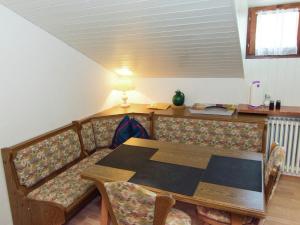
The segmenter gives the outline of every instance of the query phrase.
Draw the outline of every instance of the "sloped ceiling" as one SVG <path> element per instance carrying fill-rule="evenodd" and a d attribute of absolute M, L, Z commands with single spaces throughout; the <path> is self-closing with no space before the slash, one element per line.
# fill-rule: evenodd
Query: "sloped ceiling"
<path fill-rule="evenodd" d="M 108 69 L 113 70 L 118 67 L 127 66 L 140 76 L 161 77 L 243 77 L 243 66 L 234 4 L 232 0 L 0 0 L 1 3 L 25 18 L 83 53 Z"/>

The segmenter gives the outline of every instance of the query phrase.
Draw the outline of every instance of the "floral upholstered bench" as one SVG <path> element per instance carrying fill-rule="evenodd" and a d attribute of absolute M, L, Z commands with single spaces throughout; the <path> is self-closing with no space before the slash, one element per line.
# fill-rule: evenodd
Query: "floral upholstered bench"
<path fill-rule="evenodd" d="M 96 187 L 92 182 L 85 180 L 80 177 L 81 172 L 113 151 L 108 148 L 111 144 L 115 131 L 125 114 L 109 115 L 93 116 L 58 129 L 6 149 L 2 149 L 2 154 L 12 213 L 15 225 L 58 225 L 66 223 L 76 212 L 97 195 Z M 143 113 L 133 112 L 126 115 L 136 119 L 146 130 L 151 137 L 158 140 L 176 143 L 197 144 L 217 147 L 226 150 L 263 151 L 264 123 L 245 121 L 209 120 L 197 118 L 161 115 L 157 113 Z"/>
<path fill-rule="evenodd" d="M 92 165 L 110 153 L 112 150 L 106 148 L 95 150 L 91 153 L 84 151 L 90 147 L 85 144 L 93 145 L 93 140 L 87 140 L 93 137 L 81 136 L 81 132 L 86 135 L 84 128 L 80 133 L 81 127 L 79 123 L 74 123 L 67 126 L 12 147 L 2 150 L 5 170 L 11 206 L 13 214 L 14 224 L 35 225 L 54 225 L 63 224 L 86 203 L 97 195 L 97 190 L 92 182 L 83 179 L 79 176 L 83 170 Z"/>
<path fill-rule="evenodd" d="M 88 202 L 98 194 L 95 185 L 90 181 L 81 178 L 82 171 L 108 155 L 112 150 L 108 148 L 111 144 L 114 133 L 119 123 L 125 115 L 115 115 L 117 116 L 94 117 L 79 121 L 24 142 L 6 149 L 2 149 L 2 153 L 14 224 L 17 225 L 58 225 L 63 224 L 67 221 Z M 141 123 L 147 130 L 150 134 L 151 126 L 150 120 L 148 114 L 129 114 Z"/>
<path fill-rule="evenodd" d="M 154 138 L 158 140 L 175 143 L 196 144 L 215 147 L 227 150 L 237 150 L 257 152 L 262 152 L 263 148 L 264 124 L 236 121 L 212 120 L 196 118 L 178 117 L 158 115 L 154 115 L 153 121 L 154 125 Z"/>

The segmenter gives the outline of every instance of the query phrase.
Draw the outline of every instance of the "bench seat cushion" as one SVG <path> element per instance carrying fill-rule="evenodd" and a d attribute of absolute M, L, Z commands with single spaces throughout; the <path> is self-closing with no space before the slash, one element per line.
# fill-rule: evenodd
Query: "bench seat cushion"
<path fill-rule="evenodd" d="M 87 190 L 93 186 L 93 182 L 81 178 L 80 175 L 83 170 L 91 166 L 101 159 L 113 151 L 109 149 L 101 149 L 90 156 L 82 160 L 59 175 L 52 179 L 47 182 L 38 188 L 29 193 L 27 197 L 31 199 L 53 202 L 61 205 L 66 208 L 71 205 L 74 201 L 82 196 Z"/>

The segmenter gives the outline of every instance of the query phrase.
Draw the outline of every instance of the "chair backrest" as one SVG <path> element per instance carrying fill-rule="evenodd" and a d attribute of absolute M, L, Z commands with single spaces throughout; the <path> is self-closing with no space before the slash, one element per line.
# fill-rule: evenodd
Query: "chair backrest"
<path fill-rule="evenodd" d="M 268 202 L 271 198 L 278 184 L 281 173 L 283 163 L 285 159 L 285 148 L 275 143 L 274 142 L 271 146 L 269 158 L 265 166 L 265 190 L 266 202 Z"/>
<path fill-rule="evenodd" d="M 101 180 L 96 181 L 96 185 L 101 194 L 109 213 L 111 221 L 113 225 L 139 224 L 140 221 L 142 225 L 164 225 L 166 221 L 167 216 L 171 208 L 175 204 L 175 200 L 171 196 L 163 195 L 158 195 L 141 187 L 141 186 L 127 182 L 111 182 L 103 183 Z"/>

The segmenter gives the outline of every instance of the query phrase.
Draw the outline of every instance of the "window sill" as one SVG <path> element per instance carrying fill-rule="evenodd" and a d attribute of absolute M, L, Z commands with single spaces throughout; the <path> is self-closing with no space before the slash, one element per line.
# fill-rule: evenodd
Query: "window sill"
<path fill-rule="evenodd" d="M 250 55 L 246 55 L 246 59 L 267 59 L 282 58 L 299 58 L 300 56 L 300 55 L 278 55 L 270 56 L 272 55 L 268 56 L 260 56 Z"/>

